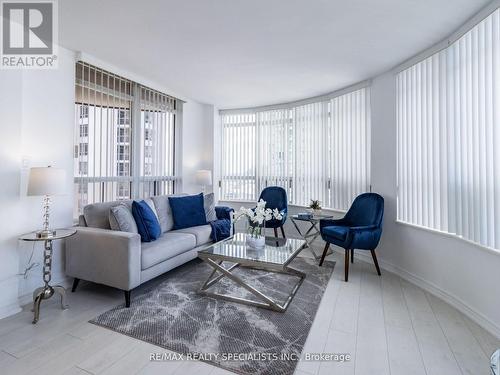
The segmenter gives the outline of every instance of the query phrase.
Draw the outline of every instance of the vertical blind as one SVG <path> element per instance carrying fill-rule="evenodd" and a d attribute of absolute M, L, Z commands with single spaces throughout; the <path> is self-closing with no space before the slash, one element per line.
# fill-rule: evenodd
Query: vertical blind
<path fill-rule="evenodd" d="M 292 106 L 261 110 L 238 111 L 221 111 L 222 135 L 221 174 L 221 200 L 256 200 L 261 190 L 267 186 L 281 186 L 287 190 L 289 204 L 308 205 L 311 199 L 319 199 L 325 207 L 341 210 L 346 210 L 356 195 L 369 190 L 370 182 L 370 101 L 369 88 L 365 87 L 345 94 L 322 100 Z"/>
<path fill-rule="evenodd" d="M 144 197 L 161 194 L 165 194 L 173 192 L 175 157 L 175 99 L 160 92 L 140 86 L 140 107 L 141 111 L 140 132 L 140 165 L 139 178 L 140 182 L 139 189 L 141 197 Z"/>
<path fill-rule="evenodd" d="M 75 104 L 75 137 L 74 171 L 75 195 L 74 214 L 78 215 L 86 204 L 132 198 L 173 192 L 175 179 L 175 119 L 177 102 L 175 98 L 150 89 L 112 73 L 83 62 L 77 62 L 76 67 Z"/>
<path fill-rule="evenodd" d="M 497 9 L 458 40 L 445 49 L 401 72 L 397 76 L 398 169 L 398 217 L 400 221 L 451 233 L 488 247 L 500 249 L 500 40 L 500 10 Z"/>

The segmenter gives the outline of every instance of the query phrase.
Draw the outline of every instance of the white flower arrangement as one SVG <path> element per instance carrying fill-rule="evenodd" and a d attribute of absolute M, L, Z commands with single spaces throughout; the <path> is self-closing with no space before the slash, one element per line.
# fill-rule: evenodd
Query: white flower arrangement
<path fill-rule="evenodd" d="M 249 233 L 254 237 L 257 237 L 261 235 L 262 228 L 265 226 L 265 222 L 273 219 L 282 220 L 282 214 L 276 209 L 265 208 L 267 202 L 261 199 L 257 204 L 257 207 L 253 209 L 248 209 L 243 207 L 242 206 L 238 212 L 233 213 L 233 223 L 237 221 L 243 217 L 247 218 L 251 224 L 249 229 Z"/>

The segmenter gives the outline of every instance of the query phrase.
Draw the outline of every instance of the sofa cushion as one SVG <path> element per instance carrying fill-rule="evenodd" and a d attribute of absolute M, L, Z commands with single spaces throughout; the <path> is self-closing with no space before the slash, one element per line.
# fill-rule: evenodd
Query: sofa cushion
<path fill-rule="evenodd" d="M 205 195 L 204 196 L 204 207 L 206 219 L 207 222 L 211 222 L 217 220 L 217 217 L 215 207 L 215 198 L 214 193 L 210 193 Z"/>
<path fill-rule="evenodd" d="M 142 270 L 144 270 L 196 247 L 196 239 L 194 234 L 173 232 L 172 231 L 164 234 L 154 242 L 142 243 L 141 260 Z"/>
<path fill-rule="evenodd" d="M 88 227 L 98 228 L 105 229 L 111 229 L 109 221 L 109 212 L 111 207 L 117 206 L 121 204 L 124 204 L 130 208 L 131 208 L 132 202 L 131 200 L 125 200 L 123 201 L 118 201 L 99 203 L 90 204 L 85 206 L 83 210 L 84 219 Z"/>
<path fill-rule="evenodd" d="M 151 197 L 157 212 L 158 218 L 162 232 L 163 233 L 172 230 L 174 226 L 174 222 L 169 200 L 167 195 L 162 195 L 156 196 Z M 184 196 L 187 194 L 177 194 L 172 196 Z"/>
<path fill-rule="evenodd" d="M 180 229 L 207 224 L 204 207 L 203 193 L 180 197 L 168 197 L 174 220 L 174 229 Z"/>
<path fill-rule="evenodd" d="M 150 198 L 145 198 L 144 201 L 150 208 L 152 210 L 156 217 L 159 222 L 159 217 L 154 203 L 152 199 Z"/>
<path fill-rule="evenodd" d="M 200 225 L 202 226 L 198 226 L 187 228 L 172 231 L 171 233 L 188 233 L 194 235 L 196 239 L 196 246 L 199 246 L 212 242 L 211 234 L 212 230 L 211 225 Z"/>
<path fill-rule="evenodd" d="M 116 231 L 120 231 L 134 233 L 138 233 L 138 229 L 134 218 L 130 209 L 125 204 L 121 204 L 110 208 L 109 215 L 109 220 L 111 229 Z"/>
<path fill-rule="evenodd" d="M 141 236 L 141 240 L 144 242 L 148 242 L 155 241 L 161 234 L 161 228 L 157 218 L 154 212 L 146 202 L 144 200 L 140 201 L 134 201 L 132 204 L 132 213 L 137 225 L 138 231 Z"/>

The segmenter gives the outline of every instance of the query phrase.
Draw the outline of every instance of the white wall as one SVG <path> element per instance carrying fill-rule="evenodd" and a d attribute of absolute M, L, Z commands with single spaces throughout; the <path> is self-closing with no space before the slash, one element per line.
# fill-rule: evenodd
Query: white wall
<path fill-rule="evenodd" d="M 32 270 L 26 279 L 19 275 L 25 269 L 34 244 L 16 240 L 19 235 L 41 228 L 42 219 L 42 197 L 26 197 L 26 190 L 29 167 L 50 165 L 65 169 L 67 173 L 67 195 L 53 198 L 51 221 L 52 227 L 69 227 L 73 225 L 73 175 L 74 83 L 76 54 L 59 46 L 59 68 L 54 70 L 34 70 L 30 71 L 0 70 L 0 182 L 0 220 L 2 227 L 0 234 L 0 319 L 20 311 L 20 305 L 30 302 L 32 290 L 42 284 L 41 265 Z M 181 190 L 194 193 L 200 191 L 200 187 L 194 184 L 194 172 L 199 169 L 213 169 L 213 137 L 214 107 L 186 99 L 184 107 L 181 166 L 182 173 L 185 179 Z M 64 250 L 61 241 L 54 241 L 54 248 L 52 284 L 68 284 L 64 271 Z M 35 256 L 33 262 L 42 263 L 42 243 L 35 243 Z M 140 82 L 146 81 L 133 76 Z"/>
<path fill-rule="evenodd" d="M 197 193 L 201 192 L 201 187 L 195 183 L 195 172 L 200 169 L 207 169 L 213 171 L 214 165 L 214 106 L 200 103 L 193 101 L 188 101 L 183 107 L 182 144 L 182 186 L 181 191 L 188 193 Z M 213 187 L 209 186 L 206 190 L 207 192 L 212 191 Z M 215 181 L 214 175 L 213 180 Z"/>
<path fill-rule="evenodd" d="M 0 187 L 0 220 L 2 227 L 0 234 L 0 317 L 7 316 L 19 310 L 20 303 L 29 301 L 33 289 L 42 284 L 41 273 L 41 266 L 34 269 L 25 280 L 17 274 L 23 272 L 28 258 L 33 248 L 31 243 L 17 241 L 17 236 L 41 227 L 42 219 L 42 197 L 26 197 L 26 186 L 29 167 L 49 165 L 65 169 L 67 173 L 67 196 L 54 197 L 51 215 L 51 226 L 56 227 L 72 226 L 72 184 L 73 168 L 72 157 L 74 110 L 74 54 L 60 47 L 59 52 L 59 68 L 54 70 L 10 71 L 0 71 L 0 92 L 2 106 L 0 112 L 1 135 L 0 144 L 2 159 L 0 165 L 1 182 Z M 53 283 L 65 283 L 63 268 L 63 254 L 60 241 L 56 241 L 54 246 Z M 34 262 L 42 263 L 42 243 L 36 243 Z M 24 158 L 26 165 L 21 165 Z"/>
<path fill-rule="evenodd" d="M 19 188 L 20 182 L 21 152 L 20 154 L 22 122 L 22 75 L 20 71 L 14 71 L 0 70 L 0 183 L 0 222 L 2 226 L 0 233 L 0 318 L 19 311 L 19 306 L 17 302 L 18 286 L 18 280 L 15 275 L 18 270 L 18 257 L 16 236 L 22 233 L 22 223 L 20 219 L 12 220 L 19 214 L 20 196 Z"/>

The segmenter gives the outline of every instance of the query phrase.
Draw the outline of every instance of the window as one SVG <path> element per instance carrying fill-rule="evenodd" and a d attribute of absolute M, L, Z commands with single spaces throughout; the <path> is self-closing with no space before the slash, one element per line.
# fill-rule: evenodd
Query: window
<path fill-rule="evenodd" d="M 86 124 L 80 124 L 79 131 L 80 138 L 81 137 L 88 137 L 88 123 L 84 123 Z"/>
<path fill-rule="evenodd" d="M 129 174 L 129 163 L 125 162 L 118 162 L 117 165 L 117 176 L 128 176 Z"/>
<path fill-rule="evenodd" d="M 81 119 L 88 118 L 89 114 L 89 109 L 87 105 L 82 105 L 84 106 L 80 106 L 80 114 L 79 116 Z"/>
<path fill-rule="evenodd" d="M 117 142 L 120 143 L 129 143 L 129 132 L 130 132 L 128 127 L 119 127 L 117 130 Z"/>
<path fill-rule="evenodd" d="M 88 154 L 88 143 L 80 143 L 79 148 L 79 156 L 87 156 Z"/>
<path fill-rule="evenodd" d="M 370 186 L 370 105 L 369 88 L 364 87 L 348 93 L 308 103 L 282 108 L 247 111 L 221 111 L 222 133 L 221 174 L 221 198 L 227 200 L 256 200 L 261 190 L 267 186 L 275 185 L 284 187 L 287 191 L 289 203 L 304 206 L 309 204 L 311 199 L 319 199 L 324 206 L 340 210 L 346 210 L 356 195 L 369 190 Z"/>
<path fill-rule="evenodd" d="M 117 159 L 121 161 L 128 161 L 129 159 L 129 145 L 118 145 L 117 148 Z"/>
<path fill-rule="evenodd" d="M 140 145 L 142 165 L 140 167 L 140 191 L 142 196 L 146 196 L 164 194 L 172 190 L 173 186 L 173 181 L 175 161 L 175 110 L 176 102 L 171 97 L 151 89 L 141 87 L 140 98 L 141 121 L 140 128 L 141 138 Z"/>
<path fill-rule="evenodd" d="M 79 166 L 78 171 L 79 169 L 79 175 L 88 175 L 88 162 L 79 162 Z"/>
<path fill-rule="evenodd" d="M 175 172 L 175 122 L 177 108 L 182 104 L 177 99 L 142 86 L 124 78 L 82 62 L 78 62 L 76 66 L 75 141 L 78 151 L 75 155 L 75 202 L 74 211 L 77 216 L 86 204 L 120 199 L 141 198 L 151 195 L 173 193 L 176 179 Z M 132 133 L 133 119 L 137 119 L 139 132 Z M 149 157 L 146 164 L 145 140 L 148 136 Z M 146 119 L 142 119 L 146 112 Z M 144 131 L 148 127 L 148 134 Z"/>
<path fill-rule="evenodd" d="M 454 43 L 437 53 L 399 73 L 397 79 L 398 165 L 398 220 L 420 226 L 454 234 L 463 238 L 488 247 L 500 249 L 500 123 L 499 100 L 500 96 L 499 63 L 500 39 L 500 10 L 497 9 Z"/>
<path fill-rule="evenodd" d="M 118 112 L 118 124 L 120 125 L 124 125 L 129 124 L 129 110 L 125 109 L 120 109 Z"/>
<path fill-rule="evenodd" d="M 130 196 L 130 183 L 124 182 L 119 182 L 117 186 L 117 199 L 128 199 Z"/>

